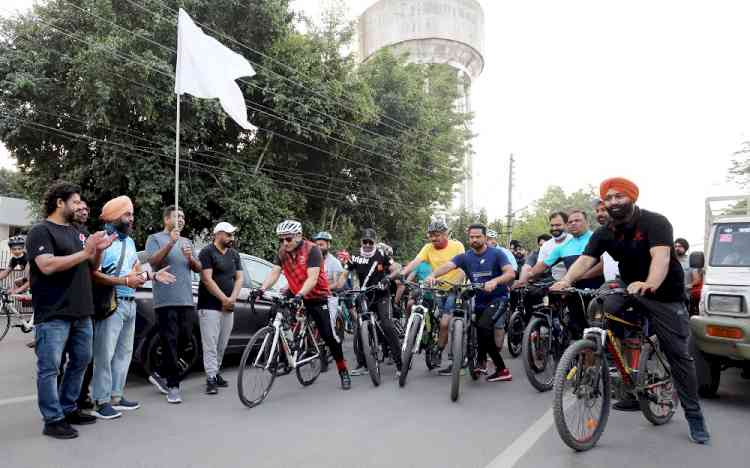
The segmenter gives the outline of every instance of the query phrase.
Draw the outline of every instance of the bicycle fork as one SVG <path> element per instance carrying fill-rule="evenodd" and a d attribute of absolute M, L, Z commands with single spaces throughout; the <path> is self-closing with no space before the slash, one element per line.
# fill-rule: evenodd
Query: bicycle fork
<path fill-rule="evenodd" d="M 425 326 L 425 316 L 426 308 L 418 305 L 412 307 L 412 311 L 409 318 L 404 336 L 408 337 L 411 329 L 413 327 L 414 317 L 417 316 L 421 319 L 418 333 L 417 334 L 412 353 L 417 353 L 421 342 Z M 406 352 L 408 339 L 404 339 L 402 346 L 402 352 Z"/>

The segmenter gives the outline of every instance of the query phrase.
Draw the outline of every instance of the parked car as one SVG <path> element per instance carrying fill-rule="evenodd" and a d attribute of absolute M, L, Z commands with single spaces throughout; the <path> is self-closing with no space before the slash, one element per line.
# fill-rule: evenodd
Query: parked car
<path fill-rule="evenodd" d="M 251 288 L 258 288 L 272 268 L 273 264 L 254 256 L 240 253 L 244 275 L 244 283 L 239 300 L 236 305 L 233 329 L 225 355 L 241 354 L 248 341 L 257 330 L 268 323 L 271 303 L 261 299 L 256 303 L 255 314 L 252 314 L 250 305 L 247 301 Z M 151 281 L 136 291 L 136 324 L 132 365 L 136 369 L 148 374 L 161 367 L 162 351 L 153 305 L 153 297 Z M 189 319 L 185 323 L 187 330 L 185 343 L 179 343 L 179 365 L 184 375 L 202 364 L 202 350 L 199 325 L 196 310 L 191 310 Z M 199 277 L 198 273 L 193 273 L 193 290 L 194 304 L 197 304 Z M 145 252 L 139 252 L 139 260 L 145 268 L 150 270 Z M 286 288 L 286 279 L 282 276 L 274 289 L 278 291 Z"/>

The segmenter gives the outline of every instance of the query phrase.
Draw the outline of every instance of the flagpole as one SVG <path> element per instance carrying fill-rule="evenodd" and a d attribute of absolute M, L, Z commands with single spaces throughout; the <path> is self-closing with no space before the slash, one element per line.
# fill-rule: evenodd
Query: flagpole
<path fill-rule="evenodd" d="M 180 94 L 177 94 L 176 130 L 176 154 L 175 177 L 175 199 L 174 222 L 175 228 L 179 228 L 178 220 L 179 214 L 179 187 L 180 155 Z"/>

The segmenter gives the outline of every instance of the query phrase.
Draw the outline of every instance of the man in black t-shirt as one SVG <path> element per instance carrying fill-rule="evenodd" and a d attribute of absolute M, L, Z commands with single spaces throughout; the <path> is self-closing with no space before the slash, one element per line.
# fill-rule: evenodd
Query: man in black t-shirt
<path fill-rule="evenodd" d="M 38 402 L 45 424 L 43 434 L 66 440 L 77 437 L 79 433 L 69 424 L 93 424 L 96 418 L 81 413 L 76 404 L 80 391 L 84 372 L 92 357 L 92 326 L 93 304 L 91 284 L 91 270 L 98 267 L 102 252 L 111 244 L 112 238 L 100 231 L 86 238 L 72 224 L 75 211 L 80 202 L 80 187 L 64 182 L 50 186 L 44 201 L 47 218 L 33 227 L 27 237 L 35 328 L 35 345 L 37 357 L 37 382 Z M 63 351 L 68 353 L 69 361 L 61 384 L 58 389 L 57 379 Z"/>
<path fill-rule="evenodd" d="M 606 251 L 619 263 L 621 279 L 626 283 L 629 294 L 639 296 L 636 300 L 642 311 L 649 317 L 651 325 L 669 362 L 677 391 L 689 424 L 691 441 L 703 444 L 710 440 L 698 398 L 696 373 L 693 359 L 688 351 L 689 321 L 685 303 L 683 271 L 674 251 L 672 226 L 664 216 L 634 206 L 639 194 L 638 187 L 631 181 L 621 178 L 614 178 L 603 181 L 599 191 L 611 218 L 611 222 L 597 230 L 591 238 L 583 255 L 575 262 L 562 280 L 554 285 L 552 289 L 563 289 L 568 287 L 592 267 Z M 612 313 L 622 313 L 626 301 L 622 295 L 608 296 L 603 308 Z"/>
<path fill-rule="evenodd" d="M 349 262 L 344 267 L 349 271 L 354 271 L 359 282 L 359 287 L 363 289 L 381 283 L 388 287 L 391 281 L 399 274 L 400 266 L 391 257 L 375 247 L 376 239 L 376 232 L 372 229 L 365 229 L 362 234 L 360 255 L 352 255 Z M 377 313 L 384 333 L 390 354 L 397 367 L 397 371 L 401 372 L 401 356 L 399 340 L 391 318 L 391 304 L 389 288 L 384 286 L 384 290 L 375 290 L 368 298 L 368 307 Z M 357 357 L 358 367 L 350 373 L 354 376 L 362 375 L 368 372 L 366 366 L 365 358 L 361 351 L 362 347 L 358 346 Z M 355 339 L 359 339 L 358 332 Z"/>
<path fill-rule="evenodd" d="M 206 394 L 214 394 L 218 392 L 217 387 L 228 387 L 228 382 L 219 374 L 224 354 L 233 327 L 234 313 L 234 306 L 239 296 L 243 282 L 243 272 L 239 254 L 234 248 L 234 234 L 237 228 L 226 222 L 219 222 L 214 229 L 214 241 L 200 251 L 199 258 L 202 267 L 197 306 L 201 332 L 204 366 L 207 377 Z"/>

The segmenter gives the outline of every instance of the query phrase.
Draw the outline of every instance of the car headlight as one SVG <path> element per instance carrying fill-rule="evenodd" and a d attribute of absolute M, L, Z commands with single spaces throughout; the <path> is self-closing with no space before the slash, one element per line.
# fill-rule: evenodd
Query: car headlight
<path fill-rule="evenodd" d="M 743 296 L 711 294 L 708 299 L 708 307 L 709 311 L 716 312 L 741 313 L 743 308 L 742 297 Z"/>

